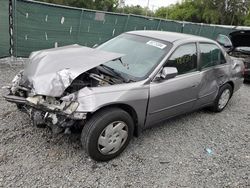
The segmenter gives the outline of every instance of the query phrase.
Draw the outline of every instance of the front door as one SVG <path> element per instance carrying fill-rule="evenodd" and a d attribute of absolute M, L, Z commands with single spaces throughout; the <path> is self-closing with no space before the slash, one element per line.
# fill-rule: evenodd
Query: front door
<path fill-rule="evenodd" d="M 195 102 L 197 100 L 198 90 L 200 83 L 201 79 L 201 75 L 197 68 L 197 49 L 195 43 L 189 43 L 181 46 L 176 49 L 164 66 L 169 67 L 176 67 L 178 71 L 177 77 L 167 80 L 153 81 L 150 85 L 150 97 L 149 101 L 147 119 L 146 126 L 149 126 L 155 123 L 169 118 L 192 110 Z"/>
<path fill-rule="evenodd" d="M 229 65 L 226 61 L 224 56 L 221 50 L 216 44 L 206 43 L 201 43 L 199 44 L 200 52 L 200 66 L 202 78 L 199 91 L 197 103 L 196 102 L 195 108 L 199 108 L 207 105 L 213 103 L 216 97 L 219 90 L 219 87 L 228 79 L 227 77 L 229 69 Z"/>

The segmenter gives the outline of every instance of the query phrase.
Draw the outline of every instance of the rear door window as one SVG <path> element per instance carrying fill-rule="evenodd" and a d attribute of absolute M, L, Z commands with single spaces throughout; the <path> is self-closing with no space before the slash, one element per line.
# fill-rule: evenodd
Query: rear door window
<path fill-rule="evenodd" d="M 185 44 L 177 48 L 175 51 L 168 60 L 166 64 L 167 67 L 176 67 L 179 75 L 191 72 L 197 71 L 197 48 L 195 43 L 188 43 L 190 44 Z"/>
<path fill-rule="evenodd" d="M 213 67 L 213 66 L 221 64 L 226 63 L 225 57 L 224 56 L 221 50 L 217 45 L 213 44 L 205 43 L 201 43 L 200 46 L 200 63 L 201 69 L 210 68 L 208 67 Z"/>

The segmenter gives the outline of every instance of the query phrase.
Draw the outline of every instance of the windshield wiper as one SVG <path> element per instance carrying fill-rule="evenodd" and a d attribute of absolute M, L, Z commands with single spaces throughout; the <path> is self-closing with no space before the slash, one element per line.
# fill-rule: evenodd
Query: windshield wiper
<path fill-rule="evenodd" d="M 108 66 L 101 64 L 100 66 L 104 69 L 108 71 L 114 76 L 120 78 L 125 82 L 129 82 L 130 80 L 125 78 L 121 75 L 122 74 L 118 72 L 114 69 Z"/>
<path fill-rule="evenodd" d="M 126 68 L 129 69 L 129 64 L 124 63 L 121 58 L 119 58 L 112 61 L 114 61 L 119 60 L 122 65 Z"/>

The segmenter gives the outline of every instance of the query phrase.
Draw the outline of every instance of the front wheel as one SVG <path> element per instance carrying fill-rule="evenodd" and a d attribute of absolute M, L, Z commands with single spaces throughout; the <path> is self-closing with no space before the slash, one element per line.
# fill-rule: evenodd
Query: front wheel
<path fill-rule="evenodd" d="M 81 140 L 83 147 L 88 154 L 93 159 L 97 161 L 107 161 L 112 159 L 118 156 L 126 147 L 133 136 L 134 124 L 133 120 L 129 114 L 125 111 L 121 109 L 117 108 L 107 108 L 100 111 L 93 115 L 83 128 L 81 136 Z"/>
<path fill-rule="evenodd" d="M 211 111 L 217 112 L 221 112 L 227 105 L 233 93 L 233 90 L 231 85 L 230 84 L 226 84 L 224 85 L 220 88 L 217 96 L 211 109 L 213 110 Z"/>

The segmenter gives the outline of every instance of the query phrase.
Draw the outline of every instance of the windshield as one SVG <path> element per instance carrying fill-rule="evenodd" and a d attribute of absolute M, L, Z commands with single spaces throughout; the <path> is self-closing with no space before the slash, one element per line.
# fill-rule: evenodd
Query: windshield
<path fill-rule="evenodd" d="M 123 34 L 99 46 L 98 49 L 111 52 L 119 53 L 125 55 L 119 60 L 111 61 L 104 64 L 104 65 L 109 67 L 115 70 L 120 73 L 127 75 L 131 80 L 135 80 L 137 81 L 142 79 L 146 77 L 158 64 L 163 58 L 173 45 L 168 42 L 140 36 L 129 34 Z"/>

